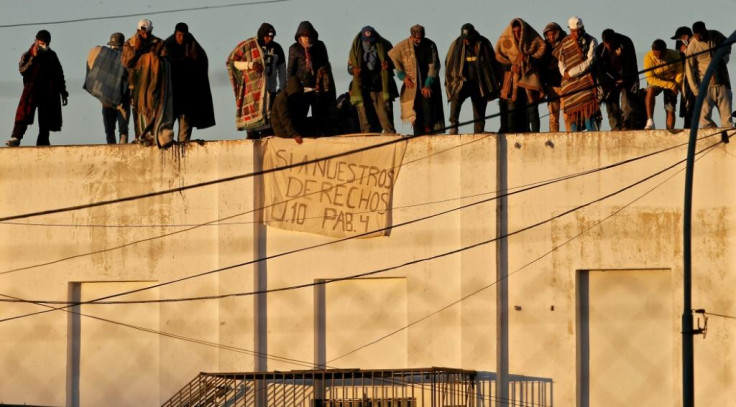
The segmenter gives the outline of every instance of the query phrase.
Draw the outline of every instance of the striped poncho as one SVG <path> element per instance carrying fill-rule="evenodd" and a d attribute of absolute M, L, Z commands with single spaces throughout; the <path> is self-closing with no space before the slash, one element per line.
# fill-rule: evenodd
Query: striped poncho
<path fill-rule="evenodd" d="M 581 75 L 562 79 L 562 96 L 566 121 L 573 123 L 589 118 L 596 114 L 599 108 L 595 84 L 592 74 L 587 71 Z M 568 70 L 577 66 L 585 62 L 584 55 L 577 42 L 573 36 L 569 35 L 564 38 L 556 50 L 558 58 Z"/>

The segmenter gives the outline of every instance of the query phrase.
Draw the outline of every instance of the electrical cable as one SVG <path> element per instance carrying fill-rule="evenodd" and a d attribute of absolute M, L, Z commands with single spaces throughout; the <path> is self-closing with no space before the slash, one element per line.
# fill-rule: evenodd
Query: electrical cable
<path fill-rule="evenodd" d="M 223 5 L 205 6 L 156 11 L 107 16 L 90 17 L 64 20 L 58 20 L 42 22 L 36 22 L 9 24 L 0 25 L 0 28 L 8 28 L 43 25 L 52 25 L 91 21 L 106 20 L 133 17 L 155 15 L 183 12 L 237 7 L 285 2 L 290 0 L 256 0 L 258 1 L 227 4 Z"/>
<path fill-rule="evenodd" d="M 61 302 L 34 300 L 29 302 L 49 304 L 66 304 L 65 308 L 72 306 L 88 304 L 138 304 L 179 302 L 230 298 L 288 291 L 370 276 L 405 267 L 434 260 L 465 251 L 516 235 L 551 222 L 562 217 L 626 191 L 675 167 L 686 160 L 683 159 L 618 190 L 583 204 L 564 211 L 552 217 L 532 224 L 512 232 L 453 250 L 435 255 L 410 261 L 402 264 L 343 277 L 336 278 L 272 289 L 208 296 L 180 298 L 151 300 L 127 301 L 104 301 L 114 298 L 138 292 L 171 284 L 200 276 L 214 273 L 260 261 L 256 260 L 205 272 L 200 274 L 121 293 L 115 294 L 84 302 Z M 59 308 L 0 319 L 0 322 L 4 322 L 49 312 Z M 721 144 L 720 141 L 698 151 L 697 154 L 701 154 L 710 150 Z M 291 252 L 284 252 L 270 257 L 282 256 Z M 305 249 L 297 249 L 292 251 L 301 251 Z"/>
<path fill-rule="evenodd" d="M 492 287 L 518 273 L 530 266 L 540 261 L 551 254 L 587 233 L 591 230 L 598 227 L 608 220 L 614 217 L 629 207 L 654 191 L 685 170 L 682 168 L 626 204 L 612 212 L 604 218 L 589 226 L 577 234 L 551 249 L 529 262 L 509 273 L 505 276 L 466 295 L 457 300 L 450 303 L 412 322 L 407 325 L 354 349 L 349 352 L 328 361 L 327 363 L 332 363 L 349 355 L 371 346 L 424 321 Z M 701 156 L 696 159 L 699 160 L 712 151 L 712 149 L 702 152 Z"/>
<path fill-rule="evenodd" d="M 202 187 L 244 179 L 276 172 L 299 167 L 346 156 L 410 140 L 424 135 L 407 135 L 396 139 L 344 152 L 308 160 L 266 170 L 261 170 L 243 174 L 202 182 L 180 187 L 142 194 L 78 205 L 8 216 L 0 217 L 0 222 L 66 212 L 90 208 L 160 196 Z M 572 94 L 592 89 L 590 88 L 573 91 L 568 94 Z M 462 123 L 463 125 L 476 122 L 474 120 Z M 537 104 L 550 99 L 546 98 L 544 100 L 536 102 Z M 731 45 L 723 43 L 721 46 Z M 666 65 L 661 65 L 656 68 L 660 68 Z M 681 63 L 680 60 L 675 63 Z"/>
<path fill-rule="evenodd" d="M 0 272 L 0 275 L 16 272 L 59 263 L 70 260 L 91 255 L 104 253 L 132 246 L 132 245 L 187 232 L 196 228 L 212 224 L 256 211 L 264 209 L 269 206 L 248 211 L 204 223 L 185 229 L 167 233 L 160 235 L 127 243 L 123 245 L 98 250 L 91 252 L 83 253 L 33 265 L 11 269 Z M 530 190 L 534 187 L 539 187 L 600 171 L 609 169 L 643 159 L 687 145 L 687 143 L 683 143 L 640 156 L 605 166 L 543 181 L 539 181 L 518 187 L 509 188 L 505 191 L 517 190 L 513 194 Z M 480 201 L 472 205 L 481 204 L 502 197 L 509 196 L 509 192 L 501 194 L 502 191 L 496 191 L 497 196 L 488 200 Z M 698 140 L 703 140 L 712 137 L 721 133 L 720 131 L 702 137 Z M 345 238 L 331 242 L 335 244 L 345 240 L 350 240 L 356 236 L 349 238 Z M 391 229 L 405 225 L 403 224 L 396 224 L 391 226 Z M 375 230 L 369 233 L 379 232 L 382 230 Z M 464 206 L 456 209 L 457 210 L 464 209 Z M 314 191 L 315 194 L 322 191 Z"/>
<path fill-rule="evenodd" d="M 736 320 L 736 316 L 733 316 L 721 314 L 707 312 L 703 312 L 703 314 L 710 316 L 713 316 L 727 319 L 731 319 Z"/>
<path fill-rule="evenodd" d="M 506 278 L 508 278 L 513 274 L 522 270 L 523 269 L 536 262 L 550 253 L 565 245 L 573 240 L 577 238 L 591 229 L 599 225 L 616 214 L 620 212 L 632 204 L 648 194 L 675 176 L 675 174 L 666 179 L 656 186 L 637 198 L 616 211 L 594 225 L 591 226 L 585 230 L 562 244 L 559 245 L 554 248 L 540 257 L 509 274 Z M 489 285 L 467 296 L 462 298 L 462 299 L 451 304 L 422 319 L 422 320 L 428 318 L 457 303 L 490 287 L 492 285 Z M 153 333 L 157 333 L 156 331 L 143 329 L 149 332 Z M 347 356 L 346 354 L 333 360 L 333 361 L 341 358 Z M 410 324 L 410 326 L 415 324 L 420 321 L 415 321 L 414 323 Z M 110 322 L 115 323 L 114 321 L 105 320 L 106 322 Z M 92 318 L 100 319 L 101 318 L 93 317 Z M 125 324 L 121 324 L 125 326 L 130 326 Z M 310 367 L 314 364 L 309 364 Z M 717 314 L 711 314 L 714 315 L 721 315 Z M 678 173 L 682 171 L 681 169 Z M 371 343 L 378 342 L 375 341 Z M 718 144 L 714 144 L 714 146 Z M 135 327 L 139 329 L 139 327 Z M 370 346 L 366 345 L 364 346 Z"/>

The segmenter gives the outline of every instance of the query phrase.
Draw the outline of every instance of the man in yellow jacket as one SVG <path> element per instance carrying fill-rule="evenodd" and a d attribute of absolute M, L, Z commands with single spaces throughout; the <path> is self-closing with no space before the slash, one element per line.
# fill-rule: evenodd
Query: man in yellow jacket
<path fill-rule="evenodd" d="M 658 39 L 653 42 L 651 49 L 644 57 L 644 65 L 645 75 L 648 85 L 645 102 L 647 117 L 647 122 L 644 130 L 655 129 L 653 117 L 656 96 L 664 92 L 664 105 L 666 113 L 666 125 L 668 130 L 673 130 L 675 122 L 675 111 L 678 91 L 681 87 L 683 82 L 683 67 L 681 61 L 681 56 L 677 50 L 667 49 L 666 43 L 662 39 Z"/>

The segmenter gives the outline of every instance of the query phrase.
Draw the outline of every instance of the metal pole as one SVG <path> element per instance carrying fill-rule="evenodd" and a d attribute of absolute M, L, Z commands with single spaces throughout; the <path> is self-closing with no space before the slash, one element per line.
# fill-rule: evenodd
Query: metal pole
<path fill-rule="evenodd" d="M 693 110 L 687 156 L 684 205 L 683 222 L 683 287 L 684 295 L 682 321 L 682 351 L 683 407 L 694 407 L 694 361 L 693 338 L 694 333 L 693 326 L 693 311 L 691 301 L 691 233 L 692 199 L 695 149 L 697 140 L 698 124 L 704 99 L 707 93 L 709 82 L 718 65 L 730 49 L 730 45 L 736 40 L 736 31 L 734 31 L 724 44 L 720 47 L 711 61 L 701 81 Z"/>

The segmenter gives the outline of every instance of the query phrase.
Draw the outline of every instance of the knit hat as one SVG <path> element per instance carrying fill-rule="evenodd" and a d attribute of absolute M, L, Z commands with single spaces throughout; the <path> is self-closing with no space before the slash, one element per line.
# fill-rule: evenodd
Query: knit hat
<path fill-rule="evenodd" d="M 45 30 L 40 30 L 36 35 L 36 39 L 45 42 L 46 44 L 50 43 L 51 37 L 49 31 Z"/>
<path fill-rule="evenodd" d="M 685 26 L 682 26 L 676 29 L 675 35 L 670 38 L 674 40 L 680 39 L 682 35 L 687 35 L 691 37 L 692 37 L 693 33 L 691 29 L 690 28 Z"/>
<path fill-rule="evenodd" d="M 478 37 L 478 33 L 475 29 L 473 25 L 470 23 L 465 23 L 461 28 L 461 35 L 462 39 L 467 39 L 471 41 L 473 41 Z"/>
<path fill-rule="evenodd" d="M 179 23 L 177 23 L 175 27 L 175 32 L 182 32 L 182 33 L 186 34 L 189 32 L 187 23 L 181 22 Z"/>
<path fill-rule="evenodd" d="M 568 21 L 568 27 L 572 30 L 577 30 L 584 27 L 584 25 L 583 21 L 580 17 L 576 16 L 572 16 Z"/>
<path fill-rule="evenodd" d="M 110 39 L 107 45 L 113 46 L 117 46 L 119 47 L 123 45 L 125 41 L 125 38 L 123 34 L 119 32 L 118 32 L 111 34 Z"/>
<path fill-rule="evenodd" d="M 143 19 L 138 22 L 137 27 L 138 30 L 147 31 L 145 32 L 151 33 L 153 29 L 153 26 L 151 21 L 147 19 Z"/>
<path fill-rule="evenodd" d="M 360 33 L 361 41 L 366 42 L 370 42 L 372 43 L 376 41 L 376 33 L 374 28 L 370 26 L 366 26 L 361 29 L 361 35 Z"/>
<path fill-rule="evenodd" d="M 411 36 L 413 36 L 417 34 L 420 34 L 423 38 L 425 35 L 425 29 L 422 25 L 416 24 L 410 28 L 410 32 Z"/>
<path fill-rule="evenodd" d="M 705 34 L 707 30 L 705 25 L 703 21 L 698 21 L 693 24 L 692 29 L 693 33 L 696 34 Z"/>
<path fill-rule="evenodd" d="M 652 44 L 651 49 L 655 51 L 664 51 L 667 49 L 665 41 L 661 39 L 656 39 Z"/>

